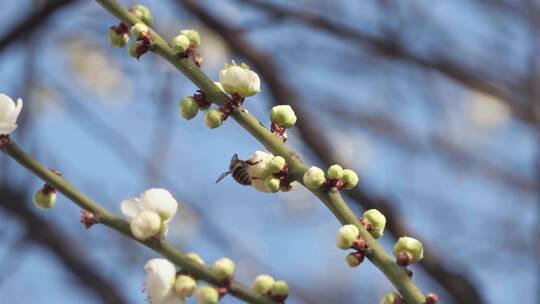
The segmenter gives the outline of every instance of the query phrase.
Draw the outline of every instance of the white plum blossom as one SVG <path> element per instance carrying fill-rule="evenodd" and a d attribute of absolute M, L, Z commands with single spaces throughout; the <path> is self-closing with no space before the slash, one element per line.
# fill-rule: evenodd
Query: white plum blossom
<path fill-rule="evenodd" d="M 243 97 L 247 97 L 255 95 L 260 92 L 260 81 L 259 77 L 256 72 L 251 71 L 247 65 L 243 64 L 239 66 L 233 61 L 232 64 L 225 64 L 224 69 L 220 71 L 219 76 L 219 80 L 224 91 L 230 94 L 235 93 Z"/>
<path fill-rule="evenodd" d="M 177 212 L 178 203 L 167 190 L 159 188 L 153 188 L 141 193 L 140 198 L 131 198 L 126 200 L 121 203 L 121 212 L 127 217 L 130 222 L 131 231 L 136 238 L 141 240 L 145 240 L 160 233 L 166 235 L 168 228 L 167 224 Z"/>
<path fill-rule="evenodd" d="M 150 304 L 184 304 L 185 302 L 183 298 L 176 295 L 173 288 L 176 278 L 176 267 L 168 260 L 161 258 L 150 259 L 145 265 L 144 270 L 146 274 L 145 283 L 145 289 L 148 295 Z"/>
<path fill-rule="evenodd" d="M 248 165 L 248 173 L 252 180 L 251 182 L 251 186 L 258 191 L 263 192 L 270 192 L 266 187 L 264 181 L 265 176 L 267 173 L 267 166 L 269 162 L 273 157 L 272 154 L 261 151 L 257 151 L 250 157 L 249 161 L 255 165 Z"/>
<path fill-rule="evenodd" d="M 9 96 L 0 93 L 0 135 L 8 135 L 16 129 L 17 127 L 16 121 L 21 111 L 23 105 L 23 101 L 19 98 L 16 104 Z"/>

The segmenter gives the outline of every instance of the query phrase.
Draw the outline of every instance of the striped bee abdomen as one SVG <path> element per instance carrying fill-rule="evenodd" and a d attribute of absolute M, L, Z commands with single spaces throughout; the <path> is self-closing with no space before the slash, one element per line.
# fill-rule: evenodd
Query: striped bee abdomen
<path fill-rule="evenodd" d="M 234 180 L 238 182 L 239 184 L 244 185 L 250 185 L 251 183 L 251 178 L 249 175 L 247 168 L 248 165 L 243 161 L 239 160 L 235 161 L 237 162 L 231 163 L 231 166 L 230 171 Z"/>

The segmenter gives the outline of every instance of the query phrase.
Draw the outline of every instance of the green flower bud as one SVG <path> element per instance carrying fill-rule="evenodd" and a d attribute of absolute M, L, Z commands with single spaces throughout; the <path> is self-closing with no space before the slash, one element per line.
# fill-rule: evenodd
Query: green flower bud
<path fill-rule="evenodd" d="M 204 261 L 198 254 L 194 253 L 187 253 L 186 256 L 189 260 L 197 263 L 201 265 L 206 265 Z"/>
<path fill-rule="evenodd" d="M 139 41 L 137 41 L 128 46 L 128 53 L 130 56 L 138 59 L 139 55 L 137 52 L 137 48 L 138 48 L 143 44 Z"/>
<path fill-rule="evenodd" d="M 196 30 L 190 29 L 192 30 L 183 30 L 182 29 L 181 34 L 186 36 L 189 39 L 190 43 L 197 47 L 200 45 L 201 41 L 199 34 Z"/>
<path fill-rule="evenodd" d="M 191 297 L 195 290 L 197 285 L 195 280 L 191 277 L 186 275 L 179 275 L 176 279 L 174 285 L 174 289 L 176 294 L 181 297 Z"/>
<path fill-rule="evenodd" d="M 109 42 L 113 47 L 118 48 L 123 48 L 127 44 L 129 40 L 129 36 L 128 33 L 119 33 L 113 28 L 109 29 L 108 38 Z"/>
<path fill-rule="evenodd" d="M 359 181 L 358 175 L 353 171 L 349 169 L 345 169 L 344 171 L 343 169 L 343 174 L 342 179 L 345 184 L 344 188 L 346 189 L 350 189 L 355 188 L 358 183 L 358 179 Z"/>
<path fill-rule="evenodd" d="M 251 288 L 256 292 L 262 294 L 268 294 L 272 288 L 273 285 L 275 281 L 274 280 L 271 276 L 267 275 L 260 275 L 258 276 L 257 276 L 253 283 Z"/>
<path fill-rule="evenodd" d="M 221 126 L 222 122 L 222 116 L 221 112 L 217 109 L 210 109 L 205 112 L 205 123 L 207 127 L 212 129 Z"/>
<path fill-rule="evenodd" d="M 44 192 L 42 188 L 35 193 L 34 200 L 35 205 L 39 208 L 44 209 L 48 209 L 52 208 L 56 204 L 56 200 L 57 196 L 55 190 L 50 191 L 46 191 Z"/>
<path fill-rule="evenodd" d="M 303 181 L 306 187 L 310 189 L 316 189 L 320 187 L 325 181 L 326 180 L 324 175 L 324 171 L 317 167 L 313 166 L 306 171 L 306 172 L 303 177 Z"/>
<path fill-rule="evenodd" d="M 272 298 L 278 301 L 283 302 L 288 296 L 288 286 L 286 282 L 282 280 L 278 280 L 277 282 L 276 280 L 272 286 L 270 293 Z"/>
<path fill-rule="evenodd" d="M 225 258 L 221 258 L 214 262 L 213 267 L 212 265 L 211 271 L 218 279 L 223 280 L 230 280 L 232 277 L 235 269 L 235 265 L 233 261 L 229 259 L 224 257 Z"/>
<path fill-rule="evenodd" d="M 270 116 L 270 120 L 275 123 L 285 128 L 291 128 L 296 122 L 297 118 L 292 108 L 288 105 L 277 105 L 279 106 L 274 106 L 271 110 Z"/>
<path fill-rule="evenodd" d="M 147 25 L 151 26 L 153 22 L 153 18 L 151 14 L 151 11 L 146 7 L 142 5 L 137 5 L 130 9 L 131 13 L 133 14 Z"/>
<path fill-rule="evenodd" d="M 284 158 L 280 156 L 275 156 L 268 162 L 267 167 L 270 173 L 272 174 L 277 173 L 283 170 L 286 164 L 286 162 Z"/>
<path fill-rule="evenodd" d="M 198 104 L 193 99 L 193 98 L 187 96 L 183 98 L 182 98 L 179 103 L 180 112 L 183 119 L 188 120 L 192 119 L 193 118 L 197 115 L 199 108 Z"/>
<path fill-rule="evenodd" d="M 267 190 L 273 193 L 278 192 L 280 189 L 280 181 L 279 179 L 272 176 L 269 176 L 265 178 L 264 183 Z"/>
<path fill-rule="evenodd" d="M 359 236 L 359 230 L 355 225 L 349 224 L 350 225 L 345 225 L 340 228 L 337 232 L 336 237 L 336 246 L 341 249 L 347 249 L 352 247 L 354 243 L 354 242 Z"/>
<path fill-rule="evenodd" d="M 360 259 L 359 258 L 358 254 L 351 253 L 347 255 L 346 260 L 349 267 L 353 268 L 358 266 L 361 264 L 362 260 Z"/>
<path fill-rule="evenodd" d="M 174 37 L 173 37 L 170 44 L 172 48 L 174 53 L 176 54 L 185 52 L 188 48 L 190 44 L 190 40 L 184 35 L 178 35 Z"/>
<path fill-rule="evenodd" d="M 398 263 L 402 266 L 406 266 L 419 261 L 423 258 L 423 246 L 421 242 L 416 239 L 409 237 L 402 237 L 398 239 L 398 241 L 393 248 L 393 253 L 396 258 Z"/>
<path fill-rule="evenodd" d="M 330 166 L 327 171 L 328 175 L 329 178 L 334 179 L 341 179 L 343 176 L 343 169 L 340 165 L 336 164 L 331 166 Z"/>
<path fill-rule="evenodd" d="M 383 234 L 386 222 L 386 219 L 384 215 L 376 209 L 371 209 L 367 211 L 363 214 L 363 218 L 366 223 L 371 224 L 372 228 L 370 232 L 370 234 L 375 238 L 380 238 Z"/>
<path fill-rule="evenodd" d="M 199 304 L 214 304 L 218 303 L 219 299 L 219 294 L 217 290 L 214 287 L 206 285 L 197 289 L 196 294 L 197 299 Z"/>
<path fill-rule="evenodd" d="M 393 304 L 400 303 L 403 299 L 397 293 L 393 292 L 389 292 L 384 295 L 380 302 L 380 304 Z"/>
<path fill-rule="evenodd" d="M 141 22 L 137 23 L 131 28 L 131 33 L 134 37 L 139 38 L 142 36 L 147 34 L 149 30 L 148 26 L 143 23 L 139 23 Z"/>

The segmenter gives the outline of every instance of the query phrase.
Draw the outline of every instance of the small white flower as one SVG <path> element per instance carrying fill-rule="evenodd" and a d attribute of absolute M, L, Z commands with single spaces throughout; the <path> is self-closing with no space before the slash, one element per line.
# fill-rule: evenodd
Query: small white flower
<path fill-rule="evenodd" d="M 258 191 L 263 192 L 270 192 L 266 187 L 264 181 L 267 174 L 268 173 L 267 166 L 269 162 L 273 157 L 273 155 L 262 151 L 257 151 L 250 157 L 249 161 L 255 165 L 248 165 L 248 173 L 252 179 L 251 186 Z"/>
<path fill-rule="evenodd" d="M 139 239 L 144 240 L 155 235 L 160 232 L 166 235 L 168 230 L 167 224 L 177 212 L 178 203 L 167 190 L 158 188 L 152 188 L 142 193 L 139 198 L 131 198 L 126 200 L 121 203 L 121 211 L 129 220 L 132 233 Z"/>
<path fill-rule="evenodd" d="M 8 96 L 0 93 L 0 135 L 8 135 L 16 129 L 17 127 L 16 121 L 21 111 L 23 105 L 23 101 L 19 98 L 16 105 L 14 101 Z"/>
<path fill-rule="evenodd" d="M 224 90 L 229 94 L 236 93 L 243 97 L 253 96 L 260 92 L 260 81 L 259 77 L 256 72 L 251 71 L 247 65 L 243 64 L 239 67 L 233 60 L 232 64 L 225 64 L 224 69 L 220 71 L 219 76 L 219 80 Z"/>
<path fill-rule="evenodd" d="M 184 299 L 176 295 L 173 288 L 176 277 L 176 268 L 172 263 L 165 259 L 159 258 L 149 260 L 145 265 L 143 270 L 146 272 L 145 285 L 145 289 L 148 295 L 149 301 L 152 304 L 184 304 Z"/>

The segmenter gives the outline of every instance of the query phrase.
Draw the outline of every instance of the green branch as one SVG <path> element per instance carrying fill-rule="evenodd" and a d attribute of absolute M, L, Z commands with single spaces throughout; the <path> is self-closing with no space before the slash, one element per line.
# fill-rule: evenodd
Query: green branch
<path fill-rule="evenodd" d="M 131 233 L 129 225 L 127 222 L 119 218 L 68 183 L 63 177 L 57 175 L 26 153 L 11 139 L 2 151 L 8 155 L 48 184 L 63 194 L 83 209 L 93 213 L 98 222 L 105 225 L 150 248 L 165 257 L 193 275 L 197 278 L 218 286 L 222 286 L 222 282 L 206 267 L 187 258 L 185 254 L 166 241 L 162 240 L 157 240 L 141 241 L 135 238 Z M 266 304 L 273 304 L 277 303 L 267 297 L 257 293 L 237 282 L 232 282 L 229 289 L 229 293 L 236 297 L 249 303 Z"/>
<path fill-rule="evenodd" d="M 359 222 L 356 216 L 345 202 L 338 191 L 325 192 L 319 189 L 311 190 L 332 212 L 341 224 L 354 224 L 360 231 L 362 236 L 371 249 L 367 255 L 368 259 L 380 269 L 409 304 L 421 304 L 425 302 L 425 298 L 423 294 L 414 284 L 407 274 L 405 270 L 396 264 L 393 258 L 388 255 L 384 250 Z M 235 111 L 232 116 L 241 126 L 265 146 L 267 150 L 276 155 L 284 157 L 288 164 L 290 176 L 295 180 L 302 183 L 302 177 L 307 169 L 300 157 L 286 146 L 280 139 L 268 130 L 252 115 L 244 111 Z M 150 29 L 152 40 L 155 47 L 154 51 L 172 64 L 198 87 L 204 92 L 208 99 L 219 105 L 223 104 L 228 97 L 224 92 L 217 87 L 211 79 L 207 77 L 191 58 L 183 59 L 175 55 L 166 41 L 156 32 Z M 95 0 L 101 5 L 125 24 L 131 26 L 140 21 L 125 8 L 114 0 Z"/>

